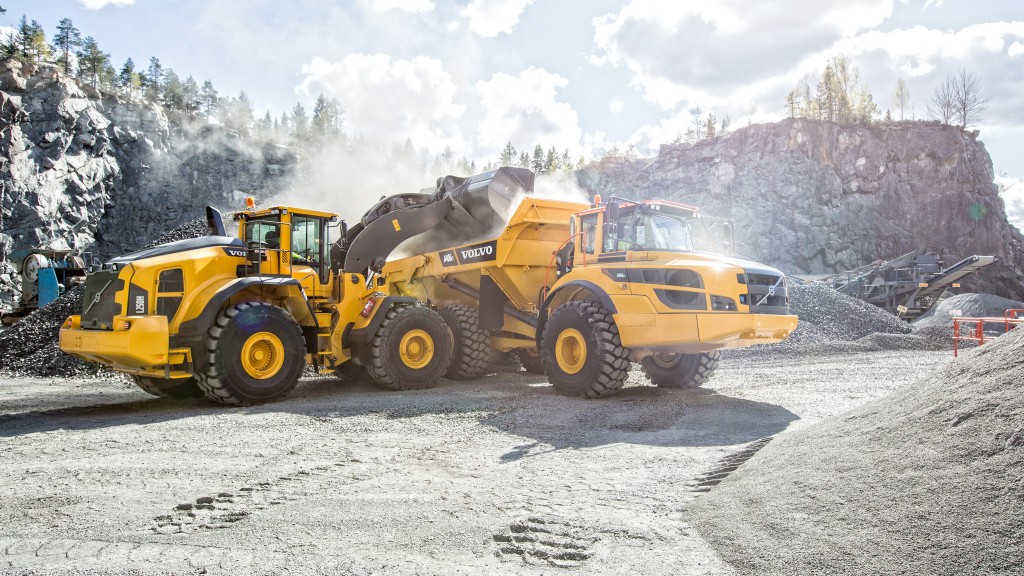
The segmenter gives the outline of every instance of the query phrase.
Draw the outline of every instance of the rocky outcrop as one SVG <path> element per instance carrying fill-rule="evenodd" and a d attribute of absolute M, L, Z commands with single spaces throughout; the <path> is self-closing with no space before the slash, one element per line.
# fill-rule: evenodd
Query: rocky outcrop
<path fill-rule="evenodd" d="M 698 206 L 707 214 L 732 218 L 736 223 L 737 252 L 794 274 L 839 272 L 913 251 L 942 252 L 947 265 L 972 254 L 994 254 L 1001 260 L 968 282 L 971 288 L 1017 299 L 1024 299 L 1024 237 L 1008 223 L 1002 199 L 998 196 L 990 158 L 977 134 L 930 122 L 893 122 L 868 125 L 843 125 L 803 120 L 788 120 L 777 123 L 751 126 L 692 145 L 663 145 L 657 157 L 637 160 L 608 159 L 589 166 L 578 174 L 579 183 L 590 192 L 632 198 L 666 198 Z"/>
<path fill-rule="evenodd" d="M 202 215 L 205 204 L 231 209 L 243 207 L 245 195 L 270 195 L 289 183 L 298 157 L 287 147 L 257 146 L 215 125 L 171 117 L 159 106 L 130 101 L 84 89 L 54 68 L 24 69 L 15 61 L 0 62 L 0 258 L 15 261 L 26 249 L 42 247 L 88 250 L 101 259 L 137 248 L 174 226 Z"/>

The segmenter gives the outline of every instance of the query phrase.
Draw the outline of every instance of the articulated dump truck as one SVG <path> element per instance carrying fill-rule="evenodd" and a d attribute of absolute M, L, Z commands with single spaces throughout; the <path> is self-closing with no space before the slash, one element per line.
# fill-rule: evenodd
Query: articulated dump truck
<path fill-rule="evenodd" d="M 632 362 L 638 362 L 649 380 L 658 386 L 674 388 L 699 387 L 719 363 L 720 350 L 781 341 L 795 329 L 798 319 L 789 313 L 786 279 L 780 271 L 749 261 L 694 250 L 694 235 L 705 227 L 696 208 L 668 201 L 633 201 L 614 198 L 590 205 L 529 197 L 530 190 L 523 190 L 524 197 L 504 228 L 493 237 L 388 262 L 382 270 L 392 294 L 413 297 L 436 308 L 454 334 L 454 355 L 446 377 L 466 380 L 486 373 L 489 350 L 516 351 L 526 370 L 545 374 L 556 389 L 566 395 L 600 397 L 614 393 L 624 384 Z M 519 180 L 533 184 L 532 174 Z"/>

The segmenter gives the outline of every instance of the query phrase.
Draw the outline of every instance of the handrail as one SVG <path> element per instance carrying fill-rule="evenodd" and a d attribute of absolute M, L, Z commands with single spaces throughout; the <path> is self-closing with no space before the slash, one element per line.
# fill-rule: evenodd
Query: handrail
<path fill-rule="evenodd" d="M 959 345 L 960 340 L 978 342 L 979 347 L 987 341 L 998 337 L 998 335 L 986 339 L 984 328 L 985 324 L 1003 324 L 1003 335 L 1013 328 L 1024 323 L 1024 318 L 1017 314 L 1024 314 L 1024 309 L 1007 309 L 1002 317 L 953 317 L 953 344 L 954 358 L 958 357 Z M 973 329 L 966 335 L 960 333 L 961 324 L 969 327 L 973 325 Z"/>

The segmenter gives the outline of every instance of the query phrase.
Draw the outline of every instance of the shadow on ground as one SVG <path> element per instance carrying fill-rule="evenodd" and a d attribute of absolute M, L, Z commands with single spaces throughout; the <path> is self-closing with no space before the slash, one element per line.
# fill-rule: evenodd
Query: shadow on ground
<path fill-rule="evenodd" d="M 251 407 L 228 407 L 201 400 L 148 399 L 139 392 L 127 390 L 99 400 L 94 393 L 72 389 L 60 397 L 69 407 L 0 414 L 0 438 L 59 430 L 84 430 L 129 425 L 140 425 L 194 418 L 243 416 L 247 414 L 291 413 L 322 421 L 377 414 L 388 419 L 414 418 L 434 415 L 474 419 L 483 426 L 528 440 L 502 456 L 505 462 L 551 450 L 589 448 L 621 443 L 666 446 L 709 446 L 742 444 L 780 432 L 798 417 L 781 406 L 721 395 L 709 389 L 672 390 L 640 385 L 628 386 L 610 398 L 595 400 L 565 397 L 555 392 L 543 377 L 520 373 L 499 373 L 471 382 L 444 381 L 438 388 L 418 391 L 386 391 L 366 382 L 322 378 L 304 379 L 288 398 L 276 403 Z M 81 394 L 80 402 L 90 404 L 76 406 L 75 394 Z"/>

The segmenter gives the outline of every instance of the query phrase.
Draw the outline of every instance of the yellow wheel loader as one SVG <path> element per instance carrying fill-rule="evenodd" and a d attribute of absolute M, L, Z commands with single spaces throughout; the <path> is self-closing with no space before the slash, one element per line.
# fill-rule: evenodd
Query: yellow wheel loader
<path fill-rule="evenodd" d="M 447 377 L 468 379 L 485 374 L 487 350 L 516 351 L 526 370 L 545 374 L 556 389 L 567 395 L 593 397 L 609 396 L 624 384 L 632 362 L 639 363 L 649 380 L 660 387 L 687 388 L 701 385 L 717 367 L 721 349 L 782 341 L 797 327 L 797 317 L 789 314 L 786 280 L 782 272 L 758 263 L 695 249 L 695 238 L 707 228 L 707 220 L 693 207 L 666 201 L 596 200 L 593 205 L 525 197 L 505 226 L 492 236 L 464 245 L 423 251 L 418 255 L 388 262 L 382 270 L 393 295 L 411 296 L 435 306 L 453 332 L 454 353 Z"/>
<path fill-rule="evenodd" d="M 449 368 L 453 337 L 441 314 L 421 304 L 415 297 L 393 294 L 381 269 L 390 253 L 404 240 L 444 225 L 454 229 L 487 229 L 500 221 L 517 191 L 525 186 L 518 178 L 533 174 L 515 169 L 502 169 L 424 193 L 395 195 L 381 200 L 350 228 L 333 213 L 283 206 L 257 210 L 253 204 L 233 215 L 238 225 L 237 237 L 228 236 L 219 212 L 207 207 L 210 236 L 169 243 L 112 259 L 87 276 L 82 315 L 69 317 L 60 331 L 61 350 L 129 374 L 142 389 L 157 396 L 206 397 L 221 403 L 246 405 L 280 399 L 294 387 L 306 364 L 342 375 L 365 373 L 380 385 L 397 390 L 433 387 Z"/>

